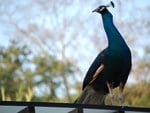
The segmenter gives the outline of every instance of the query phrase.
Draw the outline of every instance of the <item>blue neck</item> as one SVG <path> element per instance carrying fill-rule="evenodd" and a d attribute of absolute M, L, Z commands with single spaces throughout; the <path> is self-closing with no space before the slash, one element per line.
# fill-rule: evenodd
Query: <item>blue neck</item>
<path fill-rule="evenodd" d="M 119 32 L 115 26 L 114 27 L 113 21 L 113 17 L 111 13 L 107 10 L 103 15 L 102 13 L 102 17 L 104 29 L 106 33 L 108 40 L 108 47 L 112 46 L 114 47 L 118 46 L 117 47 L 119 46 L 124 47 L 126 47 L 126 44 L 124 40 Z"/>

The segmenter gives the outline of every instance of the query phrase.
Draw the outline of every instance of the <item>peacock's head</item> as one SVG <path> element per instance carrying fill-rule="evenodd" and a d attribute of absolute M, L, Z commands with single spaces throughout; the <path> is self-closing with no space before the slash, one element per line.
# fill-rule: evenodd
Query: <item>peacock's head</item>
<path fill-rule="evenodd" d="M 106 5 L 102 5 L 92 11 L 93 12 L 97 12 L 101 14 L 106 11 L 107 11 L 107 7 L 113 7 L 114 9 L 114 3 L 111 1 L 110 3 Z"/>

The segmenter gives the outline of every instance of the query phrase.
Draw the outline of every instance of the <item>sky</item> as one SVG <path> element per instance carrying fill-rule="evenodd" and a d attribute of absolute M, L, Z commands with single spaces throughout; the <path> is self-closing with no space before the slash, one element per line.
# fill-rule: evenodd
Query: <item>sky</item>
<path fill-rule="evenodd" d="M 4 46 L 8 46 L 9 40 L 11 36 L 11 33 L 13 34 L 14 30 L 13 32 L 13 29 L 9 28 L 9 23 L 5 22 L 4 22 L 0 20 L 0 45 Z M 139 8 L 150 7 L 150 1 L 148 0 L 132 0 L 131 4 L 128 4 L 128 6 L 124 5 L 123 9 L 124 11 L 125 12 L 134 8 L 132 7 Z M 15 2 L 19 2 L 15 0 L 6 0 L 5 2 L 1 0 L 0 3 L 1 3 L 0 10 L 1 10 L 0 13 L 5 13 L 1 11 L 5 11 L 3 7 L 2 7 L 4 3 L 4 7 L 10 6 L 10 3 L 14 4 L 12 3 Z M 92 8 L 88 6 L 90 5 L 84 5 L 88 7 L 85 7 L 84 9 L 86 8 L 87 10 L 85 10 L 85 12 L 86 14 L 88 10 L 89 13 L 90 9 L 91 11 L 94 10 L 89 8 Z M 130 15 L 126 15 L 128 14 L 124 13 L 124 15 L 123 15 L 125 19 L 131 19 L 128 17 L 126 18 L 126 16 L 132 16 Z M 102 0 L 102 4 L 107 4 L 108 2 L 109 1 L 103 0 Z M 26 0 L 22 0 L 22 1 L 18 3 L 22 4 L 25 4 L 26 2 Z M 116 8 L 112 10 L 111 10 L 114 14 L 117 9 L 118 8 Z M 6 15 L 2 15 L 2 19 L 4 17 L 4 20 L 5 18 L 4 16 L 6 16 Z M 37 19 L 36 21 L 39 22 L 41 21 Z M 115 4 L 116 6 L 114 7 L 118 7 L 117 5 L 119 4 Z M 118 0 L 114 0 L 114 2 L 116 1 Z M 98 6 L 97 4 L 96 8 Z M 34 9 L 35 11 L 37 10 L 35 9 Z M 71 14 L 73 13 L 71 12 L 70 12 Z M 48 25 L 50 24 L 48 23 L 47 23 Z M 128 1 L 130 0 L 126 0 Z M 133 11 L 135 11 L 134 9 Z M 49 22 L 48 20 L 47 22 Z M 8 35 L 9 33 L 10 35 Z M 10 2 L 11 1 L 13 2 Z"/>
<path fill-rule="evenodd" d="M 13 11 L 17 11 L 16 12 L 12 17 L 13 21 L 18 24 L 20 28 L 24 28 L 29 29 L 26 24 L 27 21 L 30 24 L 37 24 L 38 27 L 42 27 L 46 28 L 50 30 L 55 26 L 55 18 L 52 17 L 51 10 L 50 12 L 48 8 L 48 13 L 43 12 L 43 11 L 42 7 L 39 8 L 36 4 L 32 4 L 32 1 L 29 5 L 28 3 L 28 1 L 30 2 L 30 0 L 23 0 L 20 1 L 16 0 L 0 0 L 0 12 L 1 16 L 0 21 L 0 46 L 8 46 L 11 38 L 13 38 L 17 34 L 21 34 L 16 30 L 15 26 L 12 26 L 10 21 L 7 20 L 10 19 L 6 16 L 9 14 L 11 15 Z M 100 15 L 95 13 L 92 13 L 92 10 L 99 6 L 100 4 L 96 4 L 91 2 L 87 2 L 83 5 L 84 4 L 80 5 L 80 2 L 85 2 L 82 0 L 77 0 L 75 1 L 73 6 L 68 6 L 65 14 L 67 14 L 71 15 L 67 18 L 75 18 L 74 16 L 78 11 L 80 18 L 81 22 L 84 18 L 85 23 L 84 28 L 86 29 L 82 29 L 79 36 L 77 38 L 77 42 L 79 42 L 74 44 L 75 45 L 77 44 L 81 47 L 77 49 L 78 53 L 76 53 L 78 54 L 71 53 L 75 51 L 71 49 L 67 49 L 67 55 L 71 57 L 72 54 L 78 59 L 77 65 L 79 66 L 82 71 L 82 77 L 79 79 L 83 79 L 83 78 L 89 66 L 98 53 L 99 48 L 95 48 L 94 44 L 90 44 L 90 40 L 85 39 L 88 37 L 93 38 L 92 35 L 93 32 L 99 33 L 100 44 L 105 43 L 107 39 L 102 39 L 100 35 L 105 36 L 105 33 L 103 29 Z M 138 54 L 141 58 L 145 55 L 144 53 L 143 46 L 148 45 L 150 41 L 150 32 L 149 34 L 147 30 L 148 28 L 149 27 L 145 28 L 145 21 L 149 19 L 150 15 L 146 11 L 145 13 L 145 8 L 149 8 L 150 10 L 150 0 L 127 0 L 122 2 L 122 7 L 120 12 L 119 8 L 120 8 L 118 4 L 116 4 L 115 5 L 115 8 L 111 8 L 109 9 L 112 13 L 114 16 L 114 21 L 116 25 L 119 29 L 123 35 L 130 34 L 132 35 L 130 36 L 135 36 L 136 41 L 137 42 L 132 45 L 131 49 L 134 50 L 138 49 Z M 116 22 L 120 21 L 124 22 L 125 21 L 132 21 L 135 17 L 140 19 L 142 18 L 143 20 L 139 22 L 137 19 L 136 25 L 126 26 L 132 29 L 130 33 Z M 71 21 L 71 27 L 68 27 L 68 29 L 66 33 L 66 41 L 67 43 L 67 38 L 69 34 L 71 34 L 74 29 L 77 28 L 76 23 L 77 22 Z M 141 35 L 141 38 L 136 38 L 136 33 L 140 32 L 141 30 L 143 31 Z M 103 0 L 101 4 L 103 4 L 107 4 L 109 0 Z M 31 28 L 33 31 L 33 35 L 31 31 L 31 33 L 34 37 L 34 30 L 38 30 L 35 25 L 35 28 Z M 47 7 L 52 7 L 54 6 L 49 6 L 52 0 L 51 0 L 47 2 Z M 131 78 L 129 78 L 129 82 L 134 82 L 134 80 L 131 75 Z M 63 16 L 63 14 L 60 14 L 60 17 L 58 14 L 58 18 L 60 18 L 59 23 L 61 23 L 61 15 Z M 56 28 L 56 29 L 56 35 L 59 30 L 63 30 L 58 28 Z M 114 2 L 115 3 L 119 0 L 113 0 Z M 62 6 L 59 6 L 59 7 L 61 11 Z M 81 37 L 83 37 L 84 35 L 84 38 L 82 38 L 82 44 L 81 41 Z M 23 16 L 24 20 L 20 20 Z M 16 10 L 13 8 L 17 6 Z M 59 27 L 61 28 L 61 24 L 59 24 Z M 141 29 L 138 27 L 142 25 Z M 95 27 L 95 25 L 97 29 L 94 31 Z M 108 44 L 104 44 L 105 46 Z M 142 14 L 141 12 L 142 9 Z M 142 24 L 140 23 L 143 22 Z"/>

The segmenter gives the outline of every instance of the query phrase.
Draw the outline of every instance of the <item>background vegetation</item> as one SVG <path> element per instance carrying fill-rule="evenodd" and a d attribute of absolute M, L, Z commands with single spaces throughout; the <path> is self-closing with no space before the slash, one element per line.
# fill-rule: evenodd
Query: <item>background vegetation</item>
<path fill-rule="evenodd" d="M 1 16 L 0 21 L 0 74 L 0 101 L 26 101 L 59 102 L 73 102 L 81 92 L 82 81 L 86 72 L 92 61 L 98 53 L 100 51 L 107 46 L 107 40 L 105 40 L 105 35 L 100 18 L 100 15 L 91 13 L 92 9 L 96 8 L 100 4 L 105 4 L 109 1 L 94 1 L 76 0 L 72 1 L 68 0 L 41 0 L 24 0 L 20 1 L 12 0 L 6 0 L 4 1 L 0 1 L 0 12 Z M 150 89 L 149 91 L 150 83 L 150 48 L 149 44 L 150 40 L 149 38 L 150 34 L 150 22 L 149 15 L 150 4 L 149 0 L 138 1 L 134 0 L 130 1 L 114 0 L 116 5 L 115 9 L 110 9 L 114 16 L 114 22 L 124 37 L 131 49 L 133 58 L 133 67 L 124 92 L 124 104 L 130 106 L 143 106 L 150 107 Z M 118 101 L 116 95 L 116 105 L 118 105 Z M 109 99 L 107 99 L 107 104 L 109 104 Z M 115 91 L 117 95 L 117 88 Z"/>

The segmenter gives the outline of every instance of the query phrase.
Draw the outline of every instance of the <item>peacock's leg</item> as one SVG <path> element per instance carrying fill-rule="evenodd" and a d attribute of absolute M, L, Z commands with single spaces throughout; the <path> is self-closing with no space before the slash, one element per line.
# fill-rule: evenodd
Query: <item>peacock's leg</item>
<path fill-rule="evenodd" d="M 123 104 L 123 84 L 121 82 L 119 86 L 119 91 L 118 98 L 120 106 L 124 105 Z"/>
<path fill-rule="evenodd" d="M 106 81 L 107 85 L 110 95 L 111 105 L 114 105 L 114 97 L 113 88 L 113 84 L 111 84 L 107 82 Z"/>

